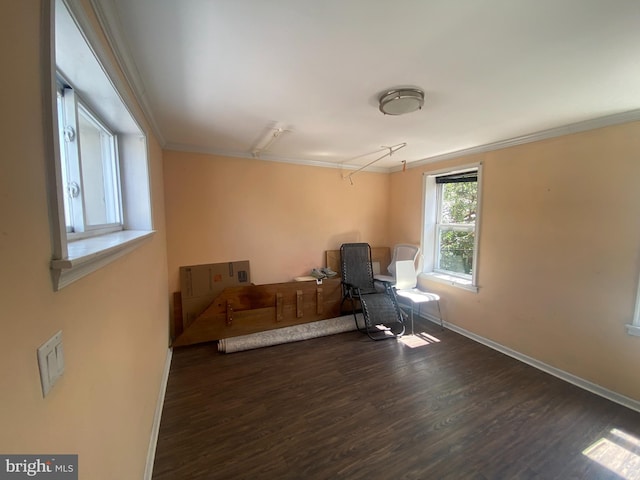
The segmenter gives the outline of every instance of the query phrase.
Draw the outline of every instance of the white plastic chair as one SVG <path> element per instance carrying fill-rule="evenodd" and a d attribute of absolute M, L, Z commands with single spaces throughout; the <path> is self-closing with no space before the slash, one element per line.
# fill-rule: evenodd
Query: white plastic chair
<path fill-rule="evenodd" d="M 418 313 L 420 316 L 420 309 L 422 304 L 434 301 L 436 303 L 441 326 L 443 329 L 443 320 L 439 303 L 440 298 L 437 294 L 424 291 L 416 288 L 417 282 L 417 276 L 414 261 L 410 260 L 396 261 L 395 268 L 396 278 L 395 287 L 396 297 L 408 299 L 411 303 L 410 307 L 411 309 L 410 315 L 411 319 L 411 334 L 414 334 L 413 312 L 415 304 L 418 304 Z"/>
<path fill-rule="evenodd" d="M 383 282 L 387 282 L 394 286 L 396 282 L 396 263 L 400 261 L 405 261 L 412 260 L 414 267 L 414 271 L 417 274 L 419 267 L 420 249 L 418 246 L 409 244 L 396 244 L 394 248 L 391 261 L 387 269 L 391 275 L 387 275 L 375 274 L 374 279 Z"/>

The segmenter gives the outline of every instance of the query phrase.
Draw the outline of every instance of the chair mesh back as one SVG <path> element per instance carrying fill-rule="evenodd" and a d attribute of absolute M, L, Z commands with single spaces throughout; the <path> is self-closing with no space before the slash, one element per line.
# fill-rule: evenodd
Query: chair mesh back
<path fill-rule="evenodd" d="M 371 258 L 371 250 L 369 244 L 365 243 L 349 243 L 341 245 L 341 260 L 342 278 L 343 282 L 350 284 L 361 289 L 362 292 L 369 292 L 375 290 Z"/>

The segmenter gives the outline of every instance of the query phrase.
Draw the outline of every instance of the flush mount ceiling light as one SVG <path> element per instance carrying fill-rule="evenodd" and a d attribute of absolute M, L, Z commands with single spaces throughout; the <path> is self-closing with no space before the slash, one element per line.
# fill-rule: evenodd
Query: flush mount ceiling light
<path fill-rule="evenodd" d="M 382 95 L 379 100 L 379 108 L 382 113 L 386 115 L 400 115 L 412 112 L 421 109 L 424 103 L 424 93 L 422 90 L 410 88 L 398 89 L 389 91 Z"/>

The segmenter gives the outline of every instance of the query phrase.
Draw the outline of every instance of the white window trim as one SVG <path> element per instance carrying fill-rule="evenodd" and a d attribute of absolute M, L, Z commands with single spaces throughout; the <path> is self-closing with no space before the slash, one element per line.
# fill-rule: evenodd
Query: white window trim
<path fill-rule="evenodd" d="M 476 163 L 423 173 L 423 197 L 422 202 L 423 216 L 423 223 L 421 244 L 424 258 L 423 270 L 419 278 L 449 285 L 476 293 L 479 289 L 477 282 L 480 228 L 481 217 L 482 179 L 482 163 Z M 437 211 L 438 207 L 435 177 L 447 174 L 460 173 L 470 170 L 477 170 L 478 180 L 478 213 L 475 225 L 475 232 L 474 254 L 471 278 L 435 270 L 436 247 L 437 249 L 436 231 Z"/>
<path fill-rule="evenodd" d="M 73 125 L 74 129 L 78 131 L 75 136 L 80 135 L 79 119 L 82 114 L 87 120 L 110 136 L 110 147 L 115 164 L 113 174 L 115 178 L 111 184 L 115 187 L 117 198 L 117 222 L 89 225 L 84 207 L 84 201 L 81 200 L 82 205 L 79 209 L 73 208 L 72 223 L 77 229 L 72 232 L 67 232 L 67 238 L 69 242 L 92 236 L 123 230 L 123 217 L 121 187 L 122 179 L 120 172 L 120 163 L 118 151 L 118 135 L 107 125 L 101 119 L 75 91 L 68 81 L 64 80 L 65 85 L 64 90 L 65 116 L 67 120 L 67 125 Z M 63 148 L 72 159 L 68 162 L 74 165 L 70 168 L 74 170 L 77 183 L 82 185 L 83 181 L 79 172 L 80 164 L 79 158 L 80 152 L 80 145 L 78 142 L 73 148 L 68 145 Z M 84 198 L 84 188 L 80 188 L 80 197 Z"/>
<path fill-rule="evenodd" d="M 52 258 L 50 266 L 54 290 L 56 291 L 112 262 L 135 249 L 153 235 L 149 172 L 147 160 L 149 156 L 146 138 L 125 138 L 126 150 L 144 151 L 144 161 L 121 167 L 145 178 L 145 185 L 121 185 L 123 197 L 128 195 L 132 212 L 124 223 L 124 230 L 68 242 L 64 215 L 59 138 L 57 133 L 57 92 L 55 50 L 55 0 L 42 1 L 42 40 L 43 103 L 44 137 L 49 155 L 46 162 L 52 249 Z M 117 69 L 111 62 L 96 33 L 92 30 L 91 23 L 78 0 L 62 0 L 71 14 L 96 58 L 113 84 L 122 101 L 143 134 L 147 136 L 131 107 L 133 99 L 125 93 L 127 89 L 120 77 Z M 143 141 L 144 145 L 133 145 L 137 141 Z"/>
<path fill-rule="evenodd" d="M 479 289 L 477 285 L 473 285 L 471 280 L 439 272 L 424 272 L 419 275 L 420 279 L 421 278 L 439 283 L 448 285 L 452 286 L 475 293 L 478 293 Z"/>
<path fill-rule="evenodd" d="M 640 279 L 639 279 L 637 291 L 636 296 L 636 300 L 632 322 L 631 324 L 626 325 L 627 333 L 634 336 L 640 336 Z"/>
<path fill-rule="evenodd" d="M 153 235 L 154 231 L 125 230 L 105 235 L 96 236 L 81 240 L 68 243 L 68 254 L 65 259 L 51 260 L 51 267 L 54 284 L 58 290 L 91 273 L 137 248 L 143 240 Z"/>

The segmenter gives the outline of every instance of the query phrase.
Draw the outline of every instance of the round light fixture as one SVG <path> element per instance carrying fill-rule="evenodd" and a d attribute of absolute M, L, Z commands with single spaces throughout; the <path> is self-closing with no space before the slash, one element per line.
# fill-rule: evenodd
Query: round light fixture
<path fill-rule="evenodd" d="M 424 103 L 424 93 L 422 90 L 410 88 L 403 89 L 391 90 L 381 96 L 379 100 L 379 108 L 382 113 L 388 115 L 400 115 L 412 112 L 421 109 Z"/>

